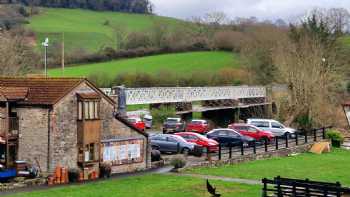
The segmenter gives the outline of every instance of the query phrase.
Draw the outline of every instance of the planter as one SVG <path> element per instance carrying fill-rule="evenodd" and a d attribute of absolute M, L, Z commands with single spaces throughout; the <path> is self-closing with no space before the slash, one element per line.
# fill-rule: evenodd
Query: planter
<path fill-rule="evenodd" d="M 332 141 L 332 146 L 338 148 L 342 147 L 341 146 L 341 141 L 337 140 L 333 140 L 332 138 L 331 143 Z"/>

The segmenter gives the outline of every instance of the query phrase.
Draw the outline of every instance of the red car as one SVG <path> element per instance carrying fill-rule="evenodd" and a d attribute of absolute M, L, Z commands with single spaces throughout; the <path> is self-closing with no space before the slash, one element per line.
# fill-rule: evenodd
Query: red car
<path fill-rule="evenodd" d="M 219 143 L 216 141 L 208 138 L 197 133 L 191 132 L 180 132 L 174 134 L 183 137 L 186 141 L 191 142 L 203 147 L 208 148 L 210 152 L 214 152 L 218 151 L 218 149 Z"/>
<path fill-rule="evenodd" d="M 209 130 L 209 125 L 207 121 L 205 120 L 192 120 L 191 122 L 186 125 L 185 131 L 188 132 L 194 132 L 204 134 L 202 133 L 207 133 Z"/>
<path fill-rule="evenodd" d="M 134 125 L 134 126 L 142 131 L 145 131 L 145 123 L 138 117 L 130 117 L 129 116 L 128 121 Z"/>
<path fill-rule="evenodd" d="M 264 131 L 252 125 L 246 124 L 231 124 L 227 127 L 229 128 L 237 131 L 243 135 L 251 137 L 258 141 L 262 141 L 266 139 L 270 142 L 274 136 L 273 135 L 272 133 L 268 131 Z"/>

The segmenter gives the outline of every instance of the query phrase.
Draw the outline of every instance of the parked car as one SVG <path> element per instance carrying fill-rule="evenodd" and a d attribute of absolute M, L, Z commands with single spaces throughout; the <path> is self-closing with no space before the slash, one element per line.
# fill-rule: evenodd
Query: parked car
<path fill-rule="evenodd" d="M 144 114 L 143 119 L 145 123 L 145 127 L 148 129 L 152 128 L 153 121 L 153 117 L 150 115 L 145 115 Z"/>
<path fill-rule="evenodd" d="M 218 151 L 218 147 L 219 143 L 216 141 L 212 139 L 209 139 L 206 137 L 197 133 L 191 132 L 179 132 L 181 133 L 176 133 L 174 134 L 183 137 L 186 141 L 197 144 L 198 145 L 205 148 L 208 148 L 210 152 L 214 152 Z"/>
<path fill-rule="evenodd" d="M 201 134 L 205 133 L 209 131 L 209 125 L 207 121 L 205 120 L 193 120 L 187 124 L 186 127 L 185 131 L 190 132 L 194 132 L 201 133 Z"/>
<path fill-rule="evenodd" d="M 237 146 L 243 143 L 243 146 L 250 146 L 254 144 L 255 143 L 255 139 L 251 138 L 252 137 L 245 136 L 236 131 L 232 129 L 214 129 L 207 133 L 207 138 L 212 139 L 218 142 L 223 145 L 230 146 Z"/>
<path fill-rule="evenodd" d="M 128 117 L 128 121 L 131 123 L 137 128 L 143 131 L 145 130 L 145 123 L 140 119 L 142 118 L 136 117 Z"/>
<path fill-rule="evenodd" d="M 247 122 L 247 124 L 253 125 L 265 131 L 269 131 L 275 136 L 282 137 L 287 136 L 291 138 L 295 138 L 297 130 L 285 126 L 279 122 L 275 120 L 271 119 L 248 119 Z"/>
<path fill-rule="evenodd" d="M 152 148 L 160 151 L 163 152 L 177 153 L 179 152 L 184 154 L 188 154 L 193 153 L 196 147 L 195 143 L 188 142 L 183 138 L 181 136 L 169 134 L 157 134 L 159 135 L 154 135 L 150 137 L 150 140 Z"/>
<path fill-rule="evenodd" d="M 228 128 L 238 131 L 240 134 L 251 137 L 258 141 L 264 142 L 266 139 L 268 143 L 269 142 L 273 139 L 274 135 L 269 131 L 265 131 L 253 125 L 245 124 L 239 124 L 235 123 L 229 125 Z"/>
<path fill-rule="evenodd" d="M 163 124 L 163 133 L 170 133 L 181 132 L 185 130 L 185 125 L 184 121 L 181 120 L 181 118 L 167 118 Z"/>

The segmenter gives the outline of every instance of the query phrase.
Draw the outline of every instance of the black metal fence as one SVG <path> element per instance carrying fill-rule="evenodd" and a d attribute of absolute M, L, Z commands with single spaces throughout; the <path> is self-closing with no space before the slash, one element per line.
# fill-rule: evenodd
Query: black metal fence
<path fill-rule="evenodd" d="M 334 183 L 320 182 L 316 181 L 312 181 L 308 179 L 302 180 L 277 177 L 272 180 L 266 179 L 267 178 L 262 179 L 263 186 L 262 191 L 262 197 L 283 197 L 287 196 L 302 197 L 339 197 L 350 194 L 350 189 L 342 187 L 342 185 L 338 182 Z"/>
<path fill-rule="evenodd" d="M 323 140 L 326 138 L 326 130 L 332 127 L 321 127 L 323 128 L 312 129 L 308 131 L 304 131 L 299 133 L 296 131 L 295 136 L 291 137 L 286 135 L 282 137 L 275 137 L 271 140 L 265 139 L 262 141 L 255 141 L 247 146 L 242 142 L 234 146 L 224 146 L 220 144 L 217 152 L 212 152 L 206 147 L 205 153 L 207 154 L 208 160 L 222 160 L 229 159 L 240 156 L 245 155 L 255 154 L 272 151 L 294 147 L 311 143 Z"/>

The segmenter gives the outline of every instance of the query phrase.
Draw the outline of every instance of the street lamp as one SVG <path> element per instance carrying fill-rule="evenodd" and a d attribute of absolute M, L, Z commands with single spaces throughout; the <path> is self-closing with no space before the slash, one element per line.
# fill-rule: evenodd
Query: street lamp
<path fill-rule="evenodd" d="M 47 77 L 47 49 L 49 45 L 49 40 L 47 37 L 43 43 L 42 42 L 42 47 L 43 45 L 45 50 L 44 59 L 44 63 L 45 69 L 44 67 L 45 71 L 45 77 Z"/>

